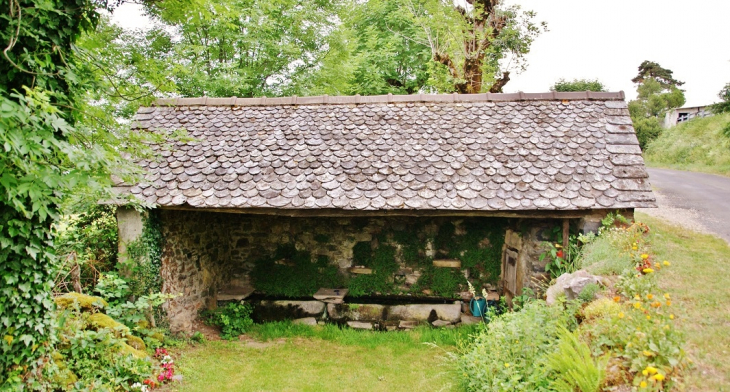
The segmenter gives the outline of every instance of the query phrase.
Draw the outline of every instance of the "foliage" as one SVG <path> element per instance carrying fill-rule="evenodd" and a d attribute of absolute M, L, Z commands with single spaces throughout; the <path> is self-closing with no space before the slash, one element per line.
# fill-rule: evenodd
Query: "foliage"
<path fill-rule="evenodd" d="M 607 226 L 601 231 L 601 235 L 589 244 L 585 245 L 581 251 L 581 267 L 594 274 L 605 275 L 619 275 L 627 269 L 633 268 L 640 254 L 636 252 L 644 241 L 644 235 L 647 229 L 646 226 L 639 223 L 634 223 L 630 225 L 625 225 L 618 227 Z"/>
<path fill-rule="evenodd" d="M 560 78 L 554 85 L 550 87 L 550 91 L 563 92 L 579 92 L 588 91 L 603 92 L 607 91 L 606 87 L 597 79 L 574 79 L 570 81 Z"/>
<path fill-rule="evenodd" d="M 450 355 L 457 369 L 462 388 L 468 391 L 508 390 L 513 391 L 547 391 L 550 385 L 549 370 L 546 362 L 549 355 L 554 351 L 562 329 L 572 327 L 575 321 L 571 311 L 567 311 L 560 306 L 549 307 L 539 301 L 527 302 L 519 312 L 506 313 L 498 317 L 493 317 L 487 327 L 475 334 L 473 341 L 460 343 L 458 353 Z"/>
<path fill-rule="evenodd" d="M 584 303 L 589 303 L 595 299 L 596 294 L 602 291 L 602 286 L 596 283 L 588 283 L 583 289 L 578 296 L 578 300 Z"/>
<path fill-rule="evenodd" d="M 209 311 L 204 312 L 202 316 L 208 324 L 217 326 L 221 328 L 221 337 L 224 339 L 234 339 L 248 330 L 253 325 L 253 321 L 250 316 L 252 312 L 252 307 L 248 304 L 240 302 L 230 302 L 224 307 Z"/>
<path fill-rule="evenodd" d="M 68 274 L 77 263 L 79 267 L 81 288 L 93 289 L 99 273 L 113 270 L 117 260 L 117 250 L 118 232 L 115 214 L 116 206 L 97 205 L 80 214 L 64 218 L 60 226 L 56 241 L 56 247 L 61 258 L 66 260 L 62 269 L 62 274 Z M 67 287 L 68 281 L 56 281 L 56 288 L 61 284 Z M 66 291 L 75 290 L 71 288 Z"/>
<path fill-rule="evenodd" d="M 719 91 L 718 96 L 722 101 L 711 105 L 710 109 L 716 114 L 725 113 L 730 112 L 730 83 L 728 83 Z M 730 132 L 726 132 L 726 136 L 730 137 Z"/>
<path fill-rule="evenodd" d="M 663 88 L 667 88 L 671 86 L 677 87 L 683 85 L 684 83 L 673 78 L 673 73 L 671 70 L 661 67 L 658 63 L 646 60 L 639 65 L 637 76 L 632 79 L 632 83 L 640 84 L 645 83 L 648 79 L 652 79 L 660 83 Z"/>
<path fill-rule="evenodd" d="M 605 369 L 608 362 L 608 355 L 596 359 L 592 357 L 590 348 L 573 333 L 562 327 L 559 332 L 558 349 L 547 357 L 547 364 L 549 371 L 552 375 L 553 380 L 550 386 L 554 391 L 569 392 L 579 391 L 584 392 L 600 392 L 605 375 Z"/>
<path fill-rule="evenodd" d="M 578 245 L 575 236 L 569 236 L 570 239 L 568 249 L 563 249 L 562 245 L 556 243 L 546 242 L 548 248 L 546 252 L 540 253 L 539 260 L 541 263 L 545 258 L 549 258 L 544 270 L 549 273 L 554 279 L 565 273 L 571 273 L 579 269 L 576 263 L 578 252 Z"/>
<path fill-rule="evenodd" d="M 165 74 L 174 81 L 178 93 L 183 96 L 246 97 L 289 94 L 296 82 L 306 80 L 319 67 L 330 48 L 336 48 L 341 44 L 337 35 L 331 34 L 336 25 L 338 2 L 326 0 L 314 1 L 286 0 L 276 2 L 220 0 L 205 2 L 197 0 L 176 0 L 164 3 L 148 2 L 145 7 L 158 24 L 146 34 L 136 36 L 136 47 L 148 57 L 164 60 L 170 69 Z"/>
<path fill-rule="evenodd" d="M 118 276 L 118 274 L 111 272 L 113 273 L 102 274 L 99 278 L 94 290 L 97 293 L 107 301 L 111 306 L 115 306 L 125 302 L 130 294 L 129 286 L 126 280 Z"/>
<path fill-rule="evenodd" d="M 658 138 L 649 144 L 645 152 L 645 158 L 648 164 L 655 166 L 668 167 L 683 170 L 706 172 L 719 174 L 730 175 L 730 139 L 724 132 L 730 125 L 730 113 L 724 113 L 704 118 L 696 118 L 689 121 L 680 123 L 674 127 L 664 130 Z"/>
<path fill-rule="evenodd" d="M 281 295 L 289 297 L 311 297 L 320 287 L 343 287 L 344 283 L 336 265 L 332 265 L 326 256 L 320 256 L 313 262 L 310 252 L 297 250 L 293 244 L 283 244 L 276 249 L 273 255 L 261 258 L 255 261 L 255 265 L 251 275 L 254 285 L 259 291 L 271 295 Z"/>
<path fill-rule="evenodd" d="M 371 248 L 368 253 L 369 243 L 360 243 L 364 245 L 358 250 L 359 254 L 359 262 L 373 270 L 373 274 L 353 276 L 347 281 L 347 286 L 349 290 L 349 295 L 354 297 L 371 294 L 378 292 L 383 293 L 387 293 L 392 292 L 395 288 L 393 275 L 398 271 L 399 267 L 395 257 L 396 253 L 395 247 L 384 244 L 379 245 L 375 250 Z"/>
<path fill-rule="evenodd" d="M 658 137 L 662 133 L 661 123 L 665 114 L 670 110 L 682 106 L 685 102 L 684 92 L 678 88 L 684 83 L 673 79 L 671 70 L 665 69 L 653 62 L 645 61 L 639 66 L 639 74 L 632 81 L 637 84 L 637 99 L 629 102 L 629 112 L 636 131 L 641 149 L 644 150 L 650 142 Z"/>
<path fill-rule="evenodd" d="M 137 357 L 134 353 L 125 351 L 129 349 L 124 339 L 117 336 L 114 331 L 106 328 L 100 328 L 96 330 L 89 328 L 88 313 L 79 313 L 72 311 L 63 311 L 59 318 L 57 353 L 53 355 L 62 368 L 79 378 L 74 387 L 78 390 L 89 389 L 107 391 L 112 391 L 142 380 L 152 375 L 152 365 L 148 359 Z M 56 385 L 64 389 L 66 385 Z M 63 381 L 56 378 L 57 382 Z"/>
<path fill-rule="evenodd" d="M 126 276 L 134 276 L 134 279 L 129 279 L 130 289 L 130 294 L 136 296 L 147 295 L 161 291 L 162 282 L 160 273 L 162 253 L 164 242 L 161 225 L 158 215 L 153 211 L 148 211 L 143 222 L 143 229 L 139 238 L 127 244 L 127 258 L 124 263 L 118 266 L 121 273 Z"/>

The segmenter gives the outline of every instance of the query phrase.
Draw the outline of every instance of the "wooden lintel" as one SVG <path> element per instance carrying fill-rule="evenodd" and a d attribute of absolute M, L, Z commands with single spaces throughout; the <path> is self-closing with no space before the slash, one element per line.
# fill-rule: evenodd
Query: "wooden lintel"
<path fill-rule="evenodd" d="M 439 260 L 433 260 L 433 266 L 435 267 L 450 268 L 461 268 L 461 261 L 456 259 L 443 259 Z"/>
<path fill-rule="evenodd" d="M 481 211 L 439 210 L 353 210 L 331 209 L 286 209 L 264 208 L 199 208 L 186 205 L 180 206 L 167 206 L 159 207 L 159 209 L 203 212 L 226 213 L 254 215 L 262 215 L 292 217 L 331 217 L 335 218 L 352 217 L 460 217 L 488 217 L 511 218 L 546 219 L 561 219 L 580 218 L 603 210 L 544 210 Z M 604 210 L 608 212 L 613 210 Z"/>

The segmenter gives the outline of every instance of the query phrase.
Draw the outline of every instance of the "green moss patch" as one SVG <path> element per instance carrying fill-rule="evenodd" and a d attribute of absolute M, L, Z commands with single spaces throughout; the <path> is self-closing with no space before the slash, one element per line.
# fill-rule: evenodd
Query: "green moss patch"
<path fill-rule="evenodd" d="M 95 309 L 105 308 L 109 305 L 102 297 L 92 296 L 74 292 L 70 292 L 57 297 L 54 299 L 57 306 L 62 309 L 72 309 L 76 307 L 83 311 L 91 311 Z"/>

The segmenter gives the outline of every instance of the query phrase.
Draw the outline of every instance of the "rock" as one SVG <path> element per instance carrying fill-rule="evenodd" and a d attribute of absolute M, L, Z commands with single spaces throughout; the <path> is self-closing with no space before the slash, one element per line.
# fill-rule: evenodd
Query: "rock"
<path fill-rule="evenodd" d="M 371 304 L 327 304 L 327 311 L 329 318 L 335 321 L 384 321 L 384 315 L 387 311 L 385 305 Z"/>
<path fill-rule="evenodd" d="M 559 296 L 564 293 L 567 299 L 576 299 L 585 287 L 587 284 L 593 283 L 605 286 L 604 278 L 592 275 L 584 270 L 579 270 L 570 274 L 566 273 L 557 278 L 556 283 L 548 288 L 546 295 L 546 303 L 550 305 L 554 304 Z"/>
<path fill-rule="evenodd" d="M 325 309 L 325 303 L 320 301 L 295 301 L 282 300 L 278 301 L 262 301 L 254 306 L 254 313 L 257 322 L 274 321 L 280 321 L 288 319 L 295 319 L 311 317 L 318 319 L 323 316 Z"/>
<path fill-rule="evenodd" d="M 402 305 L 390 306 L 387 317 L 388 320 L 410 320 L 427 321 L 431 322 L 437 320 L 444 320 L 453 323 L 458 322 L 461 317 L 461 303 L 453 304 L 420 304 Z"/>
<path fill-rule="evenodd" d="M 78 306 L 79 309 L 83 311 L 90 311 L 96 309 L 104 308 L 108 306 L 108 304 L 102 297 L 92 296 L 74 292 L 70 292 L 55 298 L 54 300 L 58 307 L 64 309 L 74 308 L 74 306 Z"/>
<path fill-rule="evenodd" d="M 350 328 L 357 329 L 371 330 L 374 328 L 373 327 L 372 323 L 368 322 L 352 321 L 348 321 L 347 324 Z"/>
<path fill-rule="evenodd" d="M 183 375 L 182 375 L 176 374 L 178 375 L 173 375 L 172 380 L 176 382 L 181 382 L 183 379 Z"/>
<path fill-rule="evenodd" d="M 127 344 L 136 349 L 141 351 L 145 351 L 146 350 L 146 346 L 143 340 L 140 338 L 136 336 L 132 335 L 124 335 L 125 339 L 127 340 Z"/>
<path fill-rule="evenodd" d="M 96 313 L 91 315 L 90 315 L 88 319 L 92 327 L 99 329 L 100 328 L 105 328 L 110 330 L 115 331 L 115 335 L 120 336 L 124 336 L 129 334 L 129 328 L 113 319 L 109 316 L 101 313 Z"/>
<path fill-rule="evenodd" d="M 317 320 L 313 317 L 308 317 L 306 318 L 302 318 L 293 320 L 292 323 L 295 324 L 300 324 L 305 325 L 316 326 L 317 324 Z"/>
<path fill-rule="evenodd" d="M 443 327 L 451 325 L 451 322 L 443 320 L 436 320 L 431 323 L 434 327 Z"/>
<path fill-rule="evenodd" d="M 413 329 L 419 325 L 419 321 L 403 320 L 399 322 L 398 328 L 401 329 L 406 329 L 408 330 Z"/>
<path fill-rule="evenodd" d="M 464 313 L 461 314 L 461 319 L 460 319 L 462 324 L 467 325 L 481 323 L 483 318 L 479 317 L 471 316 L 471 315 Z"/>

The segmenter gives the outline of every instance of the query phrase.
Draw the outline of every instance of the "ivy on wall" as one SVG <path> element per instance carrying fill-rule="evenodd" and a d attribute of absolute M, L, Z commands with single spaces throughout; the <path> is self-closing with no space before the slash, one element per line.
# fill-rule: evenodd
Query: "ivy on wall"
<path fill-rule="evenodd" d="M 161 266 L 162 251 L 164 246 L 164 241 L 160 219 L 157 212 L 153 210 L 144 213 L 143 230 L 139 238 L 127 244 L 127 260 L 119 266 L 124 274 L 135 277 L 130 283 L 131 294 L 135 296 L 149 295 L 160 292 L 162 287 L 162 280 L 160 272 Z"/>
<path fill-rule="evenodd" d="M 432 295 L 450 298 L 467 286 L 462 270 L 468 270 L 471 281 L 478 287 L 488 283 L 498 283 L 501 270 L 501 258 L 507 220 L 492 218 L 469 218 L 461 221 L 456 225 L 452 222 L 443 222 L 436 233 L 428 233 L 432 225 L 439 221 L 422 220 L 420 224 L 383 228 L 373 241 L 358 242 L 353 247 L 353 265 L 365 266 L 373 270 L 372 274 L 353 274 L 346 279 L 325 256 L 320 256 L 314 261 L 310 252 L 296 249 L 293 243 L 279 245 L 274 254 L 256 260 L 251 277 L 257 290 L 268 295 L 281 295 L 291 297 L 309 297 L 322 287 L 337 288 L 347 287 L 352 297 L 380 294 L 407 294 L 423 295 L 423 290 L 430 290 Z M 433 267 L 433 257 L 427 256 L 426 247 L 430 242 L 437 258 L 459 259 L 462 263 L 462 269 Z M 421 276 L 416 284 L 404 290 L 403 282 L 398 279 L 398 271 L 405 266 L 421 271 Z M 353 223 L 353 228 L 359 231 L 366 229 L 367 222 L 360 219 Z M 319 235 L 314 239 L 323 245 L 331 240 L 328 236 Z"/>

